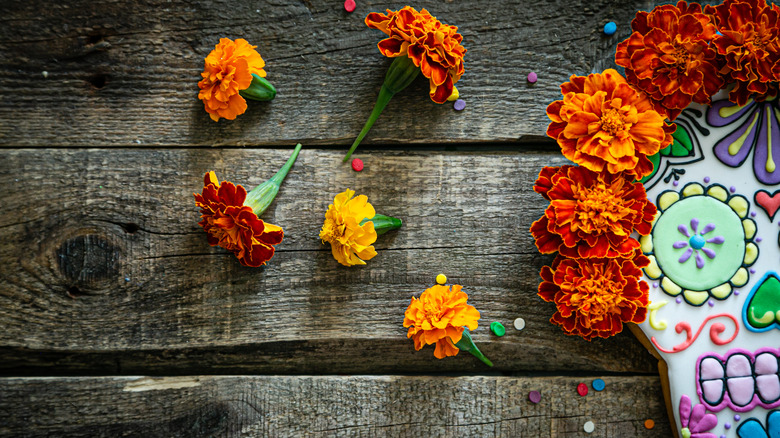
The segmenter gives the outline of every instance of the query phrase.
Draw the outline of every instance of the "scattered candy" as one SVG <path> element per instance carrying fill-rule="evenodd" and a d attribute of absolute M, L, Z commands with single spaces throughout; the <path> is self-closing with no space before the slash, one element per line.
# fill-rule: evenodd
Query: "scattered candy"
<path fill-rule="evenodd" d="M 711 298 L 708 302 L 708 304 L 710 307 L 714 307 L 715 304 L 713 300 Z"/>
<path fill-rule="evenodd" d="M 603 33 L 607 35 L 614 35 L 617 29 L 616 23 L 612 22 L 609 22 L 604 25 Z"/>
<path fill-rule="evenodd" d="M 516 318 L 514 321 L 513 326 L 514 324 L 515 329 L 519 330 L 523 330 L 525 327 L 525 322 L 523 318 Z"/>
<path fill-rule="evenodd" d="M 728 430 L 729 429 L 731 428 L 731 423 L 727 422 L 724 424 L 724 428 Z"/>
<path fill-rule="evenodd" d="M 541 400 L 541 395 L 539 391 L 531 391 L 528 396 L 530 401 L 535 404 L 538 404 Z"/>
<path fill-rule="evenodd" d="M 44 78 L 48 78 L 48 74 L 49 75 L 48 71 L 42 71 L 42 75 Z"/>
<path fill-rule="evenodd" d="M 739 421 L 741 418 L 739 414 L 735 414 L 734 416 L 734 420 L 737 421 Z"/>
<path fill-rule="evenodd" d="M 459 92 L 457 88 L 453 86 L 453 90 L 451 95 L 450 96 L 447 100 L 448 101 L 454 101 L 458 99 L 459 97 Z"/>
<path fill-rule="evenodd" d="M 655 425 L 655 424 L 654 420 L 650 419 L 647 419 L 644 423 L 644 427 L 647 429 L 653 429 Z"/>
<path fill-rule="evenodd" d="M 447 279 L 446 275 L 442 274 L 438 274 L 436 277 L 436 283 L 442 285 L 446 284 L 447 280 Z"/>
<path fill-rule="evenodd" d="M 588 421 L 584 424 L 583 429 L 586 433 L 591 433 L 595 430 L 595 426 L 593 422 L 592 421 Z"/>
<path fill-rule="evenodd" d="M 736 192 L 736 188 L 735 186 L 731 186 L 729 189 L 731 193 L 735 193 Z"/>
<path fill-rule="evenodd" d="M 710 177 L 705 177 L 704 180 L 705 183 L 709 183 L 710 181 Z"/>
<path fill-rule="evenodd" d="M 455 101 L 453 106 L 456 111 L 461 111 L 465 108 L 466 104 L 464 100 L 460 99 L 455 100 Z"/>
<path fill-rule="evenodd" d="M 599 392 L 604 390 L 605 388 L 605 382 L 601 379 L 596 379 L 592 382 L 592 386 L 594 390 L 599 391 Z"/>
<path fill-rule="evenodd" d="M 584 397 L 585 396 L 588 394 L 588 387 L 584 383 L 580 383 L 577 387 L 577 391 L 579 394 L 579 395 Z"/>
<path fill-rule="evenodd" d="M 534 72 L 530 72 L 527 77 L 528 82 L 534 84 L 532 83 L 536 83 L 538 79 L 538 75 Z"/>
<path fill-rule="evenodd" d="M 359 172 L 363 170 L 364 166 L 364 164 L 362 160 L 358 158 L 356 158 L 352 160 L 351 165 L 353 170 Z"/>
<path fill-rule="evenodd" d="M 499 322 L 495 321 L 490 324 L 490 330 L 497 336 L 501 337 L 505 335 L 506 331 L 505 327 Z"/>
<path fill-rule="evenodd" d="M 354 0 L 345 0 L 344 5 L 344 7 L 346 11 L 351 13 L 352 12 L 356 9 L 356 4 Z"/>

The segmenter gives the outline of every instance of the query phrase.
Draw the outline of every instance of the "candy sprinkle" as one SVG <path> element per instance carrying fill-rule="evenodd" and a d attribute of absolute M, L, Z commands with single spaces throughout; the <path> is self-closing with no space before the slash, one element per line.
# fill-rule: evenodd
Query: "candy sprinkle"
<path fill-rule="evenodd" d="M 528 82 L 534 84 L 532 83 L 536 83 L 538 79 L 538 77 L 537 73 L 533 72 L 530 72 L 527 77 Z"/>
<path fill-rule="evenodd" d="M 515 329 L 518 330 L 522 330 L 525 328 L 526 324 L 524 319 L 522 318 L 516 318 L 513 323 Z"/>
<path fill-rule="evenodd" d="M 650 419 L 647 419 L 644 423 L 644 427 L 647 429 L 653 429 L 655 425 L 655 424 L 654 420 Z"/>
<path fill-rule="evenodd" d="M 605 384 L 604 380 L 600 379 L 597 379 L 593 380 L 592 385 L 593 389 L 600 392 L 604 390 L 605 388 Z"/>
<path fill-rule="evenodd" d="M 352 160 L 351 165 L 352 169 L 355 171 L 359 172 L 363 170 L 364 166 L 364 164 L 362 160 L 358 158 L 356 158 Z"/>
<path fill-rule="evenodd" d="M 539 391 L 531 391 L 528 396 L 529 399 L 532 403 L 537 404 L 541 401 L 541 395 Z"/>
<path fill-rule="evenodd" d="M 587 421 L 583 426 L 583 430 L 587 433 L 589 434 L 593 432 L 595 430 L 595 426 L 593 422 L 591 421 Z"/>
<path fill-rule="evenodd" d="M 436 277 L 436 283 L 442 285 L 446 284 L 447 280 L 447 279 L 446 275 L 442 274 L 438 274 Z"/>
<path fill-rule="evenodd" d="M 462 111 L 464 108 L 465 110 L 466 103 L 465 101 L 461 99 L 456 99 L 458 100 L 455 100 L 453 107 L 456 111 Z"/>
<path fill-rule="evenodd" d="M 604 34 L 608 35 L 612 35 L 615 34 L 617 28 L 616 23 L 609 21 L 611 22 L 606 23 L 603 30 Z"/>
<path fill-rule="evenodd" d="M 495 321 L 490 324 L 490 330 L 497 336 L 501 337 L 505 335 L 506 331 L 505 327 L 499 322 Z"/>
<path fill-rule="evenodd" d="M 346 11 L 351 13 L 352 12 L 356 9 L 356 4 L 354 0 L 346 0 L 344 3 L 344 7 Z"/>
<path fill-rule="evenodd" d="M 588 394 L 588 388 L 586 384 L 582 383 L 579 383 L 577 387 L 577 391 L 579 395 L 584 397 L 585 396 Z"/>

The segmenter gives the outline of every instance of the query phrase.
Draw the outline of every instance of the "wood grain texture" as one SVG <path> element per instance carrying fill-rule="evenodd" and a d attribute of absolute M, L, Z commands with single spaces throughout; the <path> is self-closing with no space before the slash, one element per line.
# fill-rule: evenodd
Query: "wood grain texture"
<path fill-rule="evenodd" d="M 594 378 L 527 377 L 307 376 L 226 377 L 204 376 L 153 378 L 144 377 L 74 378 L 22 378 L 0 379 L 0 435 L 33 437 L 42 436 L 97 437 L 135 436 L 158 437 L 399 437 L 615 437 L 668 437 L 671 430 L 665 415 L 658 379 L 649 377 L 604 377 L 606 390 L 581 397 L 574 391 L 579 382 L 589 382 Z M 543 400 L 538 405 L 528 401 L 528 391 L 540 390 Z M 594 421 L 595 431 L 589 435 L 583 433 L 583 423 Z M 642 423 L 649 418 L 654 419 L 657 425 L 650 431 Z"/>
<path fill-rule="evenodd" d="M 402 8 L 404 1 L 360 0 L 354 14 L 345 13 L 341 0 L 107 0 L 97 5 L 88 0 L 53 3 L 45 0 L 0 2 L 0 146 L 117 146 L 280 145 L 292 143 L 345 145 L 352 142 L 370 113 L 389 62 L 375 47 L 384 34 L 367 28 L 362 21 L 368 12 Z M 427 96 L 427 82 L 422 78 L 394 98 L 363 144 L 498 142 L 528 141 L 543 138 L 548 122 L 545 105 L 560 97 L 559 85 L 572 74 L 587 74 L 613 66 L 614 48 L 630 34 L 630 22 L 636 11 L 652 8 L 653 1 L 590 0 L 539 2 L 508 0 L 485 1 L 421 0 L 414 6 L 428 9 L 443 22 L 457 25 L 464 37 L 466 74 L 457 85 L 468 106 L 464 112 L 453 112 L 451 104 L 435 105 Z M 234 121 L 211 122 L 196 94 L 204 59 L 221 37 L 244 38 L 256 45 L 267 63 L 268 79 L 280 90 L 275 101 L 268 103 L 251 102 L 248 112 Z M 601 31 L 607 21 L 616 21 L 619 30 L 611 37 Z M 539 82 L 530 85 L 525 79 L 530 70 L 539 74 Z"/>
<path fill-rule="evenodd" d="M 588 342 L 566 335 L 548 322 L 555 306 L 536 297 L 539 269 L 552 258 L 539 255 L 527 230 L 547 205 L 531 188 L 540 167 L 563 162 L 559 154 L 533 150 L 497 152 L 377 152 L 365 157 L 366 169 L 359 174 L 340 164 L 341 151 L 304 150 L 263 219 L 284 227 L 286 238 L 267 267 L 243 268 L 230 252 L 208 246 L 191 193 L 202 190 L 202 174 L 213 168 L 219 177 L 253 187 L 272 175 L 290 154 L 290 150 L 135 149 L 25 150 L 0 152 L 0 299 L 0 371 L 28 373 L 130 373 L 153 374 L 248 373 L 365 373 L 486 372 L 485 366 L 471 356 L 436 361 L 431 348 L 416 353 L 401 323 L 411 297 L 431 286 L 437 273 L 445 273 L 452 283 L 462 284 L 483 316 L 473 336 L 500 371 L 655 372 L 655 361 L 629 333 L 607 340 Z M 379 253 L 367 266 L 348 268 L 338 265 L 317 236 L 332 196 L 348 187 L 367 195 L 378 212 L 404 219 L 403 229 L 381 236 L 376 245 Z M 503 339 L 490 335 L 488 327 L 491 321 L 501 321 L 509 330 Z M 517 316 L 526 319 L 527 328 L 519 332 L 510 327 Z"/>

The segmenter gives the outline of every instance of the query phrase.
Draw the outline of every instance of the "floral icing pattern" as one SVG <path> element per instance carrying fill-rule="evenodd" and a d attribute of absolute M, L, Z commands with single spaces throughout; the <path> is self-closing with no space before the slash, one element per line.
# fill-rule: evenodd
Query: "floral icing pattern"
<path fill-rule="evenodd" d="M 716 142 L 714 148 L 715 156 L 723 163 L 731 167 L 741 167 L 753 150 L 753 170 L 758 181 L 768 185 L 780 184 L 780 170 L 774 160 L 780 156 L 780 109 L 777 98 L 760 102 L 751 99 L 743 106 L 739 106 L 726 99 L 715 101 L 707 111 L 706 121 L 714 127 L 733 126 L 731 132 Z"/>
<path fill-rule="evenodd" d="M 641 249 L 648 257 L 651 263 L 643 270 L 650 279 L 659 280 L 662 291 L 672 296 L 682 295 L 687 303 L 697 306 L 703 305 L 710 297 L 720 300 L 728 298 L 735 287 L 745 286 L 749 279 L 748 267 L 754 263 L 758 255 L 758 248 L 753 241 L 756 233 L 756 223 L 748 217 L 749 201 L 741 195 L 731 195 L 725 187 L 715 184 L 705 187 L 697 183 L 690 183 L 680 191 L 669 190 L 661 193 L 656 202 L 659 212 L 653 223 L 653 232 L 640 238 Z"/>
<path fill-rule="evenodd" d="M 680 432 L 681 437 L 686 438 L 717 438 L 716 434 L 707 432 L 711 430 L 718 424 L 718 420 L 716 416 L 707 412 L 703 404 L 697 404 L 692 407 L 692 403 L 690 399 L 687 395 L 682 395 L 680 400 L 679 411 L 682 428 Z"/>

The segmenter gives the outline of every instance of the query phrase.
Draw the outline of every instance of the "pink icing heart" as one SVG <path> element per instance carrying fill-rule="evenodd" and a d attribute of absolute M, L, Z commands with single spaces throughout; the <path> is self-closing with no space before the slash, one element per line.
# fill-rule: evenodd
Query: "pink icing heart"
<path fill-rule="evenodd" d="M 776 191 L 771 196 L 766 190 L 760 190 L 756 192 L 755 197 L 756 204 L 758 204 L 769 215 L 770 220 L 774 220 L 774 216 L 780 207 L 780 191 Z"/>

